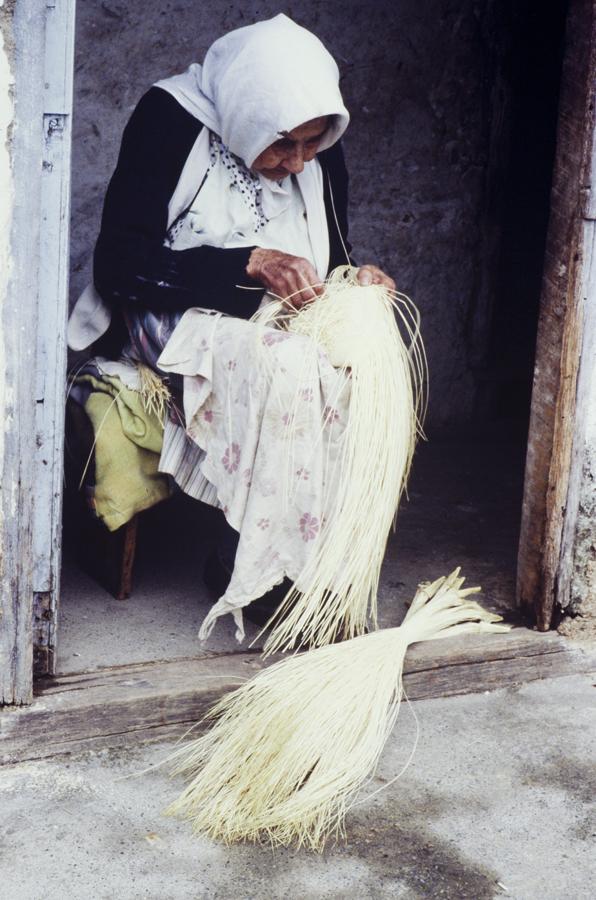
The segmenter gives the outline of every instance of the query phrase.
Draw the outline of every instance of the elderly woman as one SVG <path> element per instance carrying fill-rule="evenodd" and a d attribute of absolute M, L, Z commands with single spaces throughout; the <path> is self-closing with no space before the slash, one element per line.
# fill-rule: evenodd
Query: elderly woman
<path fill-rule="evenodd" d="M 202 66 L 194 64 L 184 74 L 160 81 L 140 100 L 125 130 L 117 167 L 109 185 L 94 260 L 94 282 L 99 302 L 124 319 L 128 332 L 127 355 L 183 379 L 184 420 L 167 422 L 160 466 L 190 495 L 220 507 L 240 540 L 231 584 L 216 612 L 236 611 L 288 576 L 294 580 L 325 517 L 321 505 L 323 462 L 313 458 L 312 443 L 322 424 L 339 430 L 347 392 L 338 390 L 330 363 L 323 360 L 300 423 L 309 449 L 295 464 L 299 485 L 289 505 L 277 485 L 279 444 L 291 413 L 284 406 L 284 383 L 289 391 L 301 358 L 300 339 L 272 332 L 257 350 L 251 318 L 267 294 L 289 299 L 294 308 L 316 300 L 328 271 L 349 261 L 347 234 L 347 176 L 340 139 L 350 121 L 338 87 L 338 66 L 319 40 L 282 14 L 229 33 L 210 46 Z M 359 268 L 360 283 L 382 283 L 394 288 L 392 280 L 372 264 Z M 271 353 L 275 391 L 261 369 L 263 348 Z"/>

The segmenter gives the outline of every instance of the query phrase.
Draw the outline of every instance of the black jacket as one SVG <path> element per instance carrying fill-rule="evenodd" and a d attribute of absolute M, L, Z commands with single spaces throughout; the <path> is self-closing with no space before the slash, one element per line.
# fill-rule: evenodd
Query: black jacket
<path fill-rule="evenodd" d="M 106 193 L 100 233 L 95 249 L 93 274 L 96 288 L 115 313 L 124 302 L 136 302 L 155 311 L 183 310 L 195 306 L 215 308 L 233 316 L 248 318 L 255 312 L 261 300 L 262 292 L 237 289 L 235 285 L 257 286 L 245 273 L 252 247 L 228 249 L 203 246 L 177 252 L 162 245 L 167 229 L 168 205 L 189 153 L 203 125 L 191 115 L 166 91 L 153 87 L 140 100 L 124 131 L 118 162 Z M 337 144 L 318 155 L 324 176 L 325 202 L 330 242 L 330 269 L 347 262 L 340 237 L 347 246 L 347 204 L 348 178 L 341 145 Z M 334 215 L 328 182 L 333 192 Z"/>

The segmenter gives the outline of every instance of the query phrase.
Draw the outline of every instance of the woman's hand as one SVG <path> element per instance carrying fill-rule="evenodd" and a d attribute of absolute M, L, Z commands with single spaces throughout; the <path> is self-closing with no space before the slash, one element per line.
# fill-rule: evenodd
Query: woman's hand
<path fill-rule="evenodd" d="M 396 291 L 396 286 L 394 280 L 392 279 L 376 266 L 367 264 L 359 267 L 357 275 L 357 279 L 360 284 L 364 286 L 375 284 L 380 284 L 392 291 Z"/>
<path fill-rule="evenodd" d="M 323 292 L 323 285 L 312 264 L 306 259 L 279 251 L 257 247 L 251 253 L 246 271 L 249 276 L 264 285 L 267 290 L 285 300 L 294 307 L 299 308 L 314 299 Z"/>

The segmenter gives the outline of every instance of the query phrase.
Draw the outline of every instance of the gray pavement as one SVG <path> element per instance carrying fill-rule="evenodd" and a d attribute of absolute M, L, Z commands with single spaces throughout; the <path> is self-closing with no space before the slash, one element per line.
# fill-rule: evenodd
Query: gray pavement
<path fill-rule="evenodd" d="M 354 807 L 347 820 L 347 840 L 317 855 L 302 851 L 246 846 L 224 847 L 190 835 L 187 824 L 162 817 L 161 811 L 182 786 L 157 769 L 129 779 L 164 757 L 172 745 L 155 745 L 128 752 L 104 752 L 0 768 L 0 897 L 10 900 L 179 900 L 198 897 L 213 900 L 319 900 L 383 898 L 477 900 L 502 896 L 519 900 L 587 900 L 596 894 L 596 676 L 581 675 L 544 681 L 489 693 L 422 701 L 403 707 L 396 730 L 389 742 L 376 777 L 366 793 L 389 781 L 407 760 L 416 732 L 412 709 L 419 720 L 420 736 L 413 762 L 402 777 L 376 796 Z"/>

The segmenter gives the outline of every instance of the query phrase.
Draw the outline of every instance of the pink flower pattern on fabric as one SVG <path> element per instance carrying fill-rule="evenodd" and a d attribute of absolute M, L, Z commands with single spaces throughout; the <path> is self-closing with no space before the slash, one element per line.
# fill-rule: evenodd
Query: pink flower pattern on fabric
<path fill-rule="evenodd" d="M 261 478 L 257 485 L 257 489 L 260 494 L 263 498 L 267 498 L 275 495 L 277 491 L 276 483 L 274 479 L 265 478 Z"/>
<path fill-rule="evenodd" d="M 240 448 L 237 443 L 233 443 L 226 448 L 222 461 L 224 467 L 230 475 L 238 469 L 240 460 Z"/>
<path fill-rule="evenodd" d="M 350 377 L 332 367 L 324 353 L 318 357 L 302 335 L 257 326 L 244 320 L 223 316 L 215 322 L 211 315 L 190 311 L 186 339 L 176 351 L 178 373 L 193 380 L 187 383 L 187 435 L 196 447 L 188 448 L 175 432 L 171 434 L 175 472 L 185 476 L 191 465 L 199 477 L 191 483 L 202 489 L 203 482 L 215 487 L 206 495 L 221 508 L 234 527 L 242 526 L 243 540 L 235 565 L 231 597 L 244 604 L 256 584 L 264 591 L 288 574 L 296 578 L 326 535 L 325 504 L 333 501 L 332 461 L 342 454 L 343 425 L 349 417 Z M 197 357 L 196 371 L 190 374 L 185 360 L 193 358 Z M 183 428 L 183 420 L 176 418 L 174 422 Z"/>
<path fill-rule="evenodd" d="M 302 534 L 302 538 L 306 542 L 314 539 L 319 531 L 319 522 L 318 518 L 314 517 L 309 513 L 305 513 L 300 517 L 299 527 Z"/>
<path fill-rule="evenodd" d="M 262 340 L 263 344 L 270 347 L 280 343 L 288 339 L 290 336 L 282 332 L 267 331 L 263 336 Z"/>

